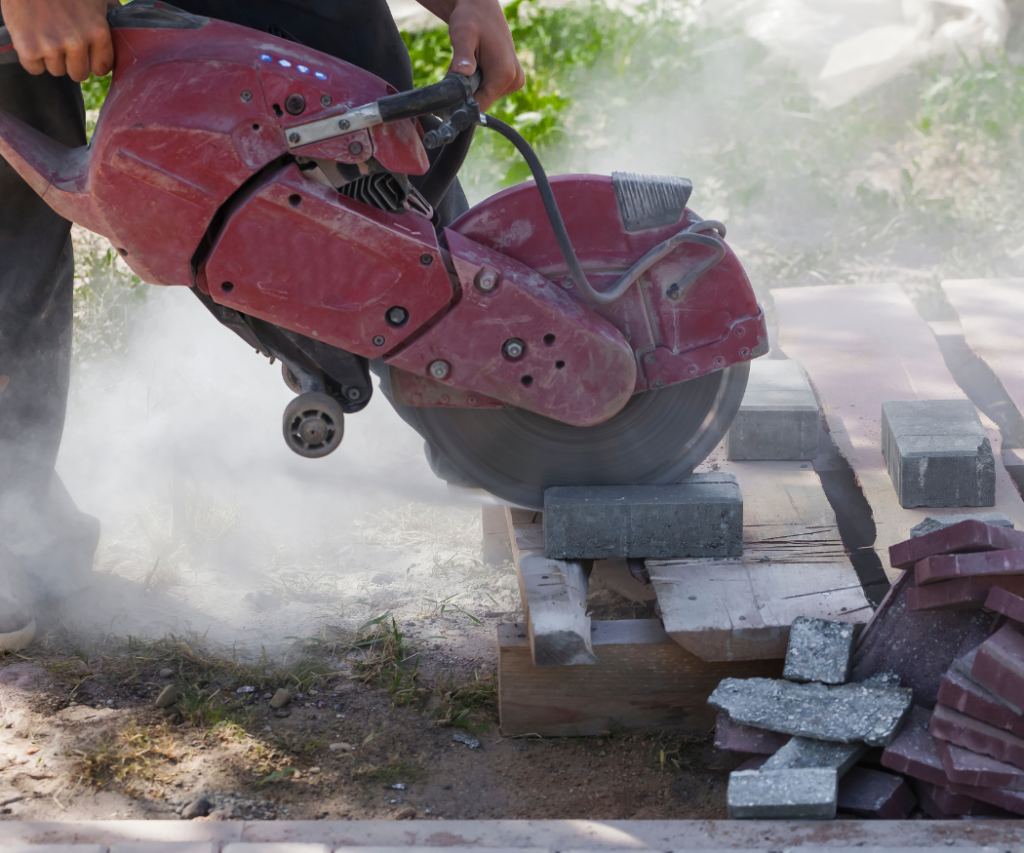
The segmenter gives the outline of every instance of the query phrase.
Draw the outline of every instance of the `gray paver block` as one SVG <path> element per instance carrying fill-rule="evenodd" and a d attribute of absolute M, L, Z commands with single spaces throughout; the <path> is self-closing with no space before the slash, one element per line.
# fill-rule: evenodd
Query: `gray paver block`
<path fill-rule="evenodd" d="M 948 507 L 993 506 L 995 502 L 995 465 L 990 443 L 973 403 L 966 400 L 913 400 L 882 403 L 882 451 L 901 507 Z"/>
<path fill-rule="evenodd" d="M 801 769 L 735 771 L 730 774 L 727 792 L 727 805 L 729 817 L 735 819 L 770 819 L 774 818 L 807 819 L 830 819 L 835 816 L 838 790 L 838 779 L 835 770 L 820 768 L 805 768 Z"/>
<path fill-rule="evenodd" d="M 985 512 L 962 514 L 954 514 L 939 516 L 930 516 L 910 529 L 911 538 L 917 538 L 967 520 L 975 520 L 991 525 L 1010 528 L 1014 528 L 1014 523 L 1007 515 L 1001 512 L 992 511 Z"/>
<path fill-rule="evenodd" d="M 546 489 L 543 521 L 546 555 L 552 559 L 601 559 L 624 557 L 668 559 L 690 557 L 737 557 L 742 555 L 743 500 L 736 477 L 732 474 L 705 473 L 693 475 L 681 483 L 668 485 L 551 487 Z"/>
<path fill-rule="evenodd" d="M 799 682 L 819 682 L 827 684 L 842 684 L 848 681 L 854 636 L 854 626 L 850 623 L 800 616 L 792 621 L 783 674 L 787 680 Z"/>
<path fill-rule="evenodd" d="M 722 681 L 709 698 L 709 705 L 727 713 L 734 722 L 821 740 L 846 743 L 861 741 L 873 746 L 886 746 L 894 739 L 911 707 L 912 692 L 909 688 L 879 687 L 851 683 L 830 688 L 817 683 L 799 684 L 786 681 L 759 678 L 741 679 L 727 678 Z"/>
<path fill-rule="evenodd" d="M 868 750 L 864 743 L 839 743 L 816 740 L 802 737 L 794 737 L 765 763 L 761 769 L 768 770 L 819 768 L 835 770 L 839 778 L 843 777 Z"/>
<path fill-rule="evenodd" d="M 819 411 L 815 396 L 800 362 L 762 358 L 751 362 L 748 384 L 739 410 L 727 434 L 726 443 L 727 455 L 730 460 L 810 460 L 816 458 L 818 450 Z"/>

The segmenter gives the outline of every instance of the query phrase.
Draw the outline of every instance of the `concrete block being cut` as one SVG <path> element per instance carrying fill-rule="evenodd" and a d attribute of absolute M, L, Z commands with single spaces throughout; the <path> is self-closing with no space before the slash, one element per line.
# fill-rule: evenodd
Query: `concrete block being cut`
<path fill-rule="evenodd" d="M 799 616 L 792 621 L 783 677 L 791 681 L 804 682 L 819 682 L 827 684 L 844 684 L 848 679 L 854 634 L 854 626 L 850 623 Z"/>
<path fill-rule="evenodd" d="M 797 361 L 758 359 L 751 363 L 747 387 L 739 410 L 727 434 L 726 443 L 728 460 L 810 460 L 816 458 L 818 448 L 819 408 L 803 367 Z"/>
<path fill-rule="evenodd" d="M 903 508 L 991 506 L 995 504 L 995 463 L 990 443 L 973 403 L 966 400 L 908 400 L 882 403 L 882 452 L 900 504 Z"/>
<path fill-rule="evenodd" d="M 813 768 L 798 769 L 737 771 L 730 774 L 727 792 L 727 805 L 729 817 L 735 819 L 830 819 L 835 817 L 838 788 L 837 775 L 835 769 Z"/>
<path fill-rule="evenodd" d="M 731 474 L 705 473 L 693 475 L 682 483 L 665 485 L 551 487 L 546 490 L 543 523 L 546 554 L 551 559 L 604 559 L 616 557 L 639 558 L 736 557 L 742 554 L 743 520 L 743 500 L 736 477 Z"/>

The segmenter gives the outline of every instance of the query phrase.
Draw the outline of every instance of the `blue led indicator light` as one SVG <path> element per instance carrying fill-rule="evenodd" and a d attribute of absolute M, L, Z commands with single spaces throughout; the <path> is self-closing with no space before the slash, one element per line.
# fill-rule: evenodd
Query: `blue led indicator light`
<path fill-rule="evenodd" d="M 279 65 L 284 68 L 288 68 L 292 67 L 292 63 L 286 59 L 279 59 L 278 62 Z"/>
<path fill-rule="evenodd" d="M 274 62 L 273 57 L 269 54 L 264 53 L 259 55 L 259 59 L 264 62 Z"/>
<path fill-rule="evenodd" d="M 311 71 L 307 66 L 301 65 L 297 65 L 296 67 L 299 72 L 303 74 L 307 74 Z"/>
<path fill-rule="evenodd" d="M 327 80 L 327 76 L 324 72 L 320 71 L 315 71 L 314 74 L 315 78 L 319 80 L 325 81 Z"/>

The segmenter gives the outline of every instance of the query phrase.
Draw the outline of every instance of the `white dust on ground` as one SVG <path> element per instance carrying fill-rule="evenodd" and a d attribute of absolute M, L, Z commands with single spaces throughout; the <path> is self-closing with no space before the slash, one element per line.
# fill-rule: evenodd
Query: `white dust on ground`
<path fill-rule="evenodd" d="M 296 456 L 284 445 L 281 415 L 291 396 L 279 370 L 219 324 L 186 289 L 153 287 L 123 352 L 112 358 L 76 365 L 58 471 L 81 509 L 100 518 L 103 528 L 93 588 L 75 597 L 71 625 L 87 635 L 156 638 L 169 634 L 204 637 L 207 643 L 248 655 L 279 655 L 299 638 L 319 638 L 340 627 L 349 631 L 384 612 L 394 613 L 400 625 L 423 619 L 416 633 L 447 637 L 473 658 L 492 655 L 494 621 L 512 620 L 519 601 L 512 567 L 490 568 L 481 565 L 479 497 L 454 493 L 432 475 L 422 453 L 422 440 L 400 420 L 380 393 L 363 412 L 346 417 L 344 442 L 332 456 L 314 461 Z"/>

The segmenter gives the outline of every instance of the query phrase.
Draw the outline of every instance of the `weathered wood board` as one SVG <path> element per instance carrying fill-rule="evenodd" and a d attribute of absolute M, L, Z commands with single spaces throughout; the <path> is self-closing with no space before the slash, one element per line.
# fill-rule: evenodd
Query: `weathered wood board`
<path fill-rule="evenodd" d="M 591 620 L 585 613 L 588 591 L 587 569 L 582 562 L 549 559 L 544 552 L 543 526 L 540 522 L 540 514 L 508 508 L 506 514 L 533 662 L 537 667 L 579 665 L 592 665 L 598 662 L 591 645 Z"/>
<path fill-rule="evenodd" d="M 503 625 L 498 628 L 499 658 L 499 696 L 501 732 L 504 736 L 526 735 L 557 736 L 596 735 L 606 731 L 653 728 L 666 731 L 708 732 L 714 724 L 715 712 L 705 700 L 724 677 L 780 677 L 783 661 L 756 661 L 736 663 L 706 663 L 685 650 L 664 632 L 657 620 L 624 620 L 592 623 L 593 646 L 601 662 L 592 666 L 534 667 L 525 625 Z"/>
<path fill-rule="evenodd" d="M 892 579 L 899 573 L 888 565 L 888 547 L 909 537 L 910 528 L 928 516 L 965 512 L 956 508 L 927 508 L 905 509 L 899 504 L 881 452 L 881 403 L 892 400 L 967 398 L 949 372 L 932 334 L 897 283 L 893 284 L 821 286 L 772 290 L 780 325 L 779 347 L 790 357 L 802 362 L 819 396 L 832 437 L 851 466 L 872 510 L 876 529 L 875 549 Z M 1024 527 L 1024 505 L 1001 461 L 999 431 L 982 415 L 996 461 L 996 511 L 1004 512 L 1020 527 Z"/>
<path fill-rule="evenodd" d="M 482 534 L 482 552 L 483 562 L 488 565 L 500 565 L 513 559 L 511 547 L 510 535 L 506 515 L 506 507 L 498 505 L 486 505 L 481 508 Z"/>
<path fill-rule="evenodd" d="M 744 552 L 741 559 L 646 561 L 660 606 L 664 625 L 671 638 L 703 661 L 769 660 L 785 657 L 791 621 L 801 615 L 860 623 L 869 620 L 872 610 L 840 538 L 835 515 L 809 462 L 734 462 L 716 459 L 721 470 L 736 474 L 744 497 Z"/>

